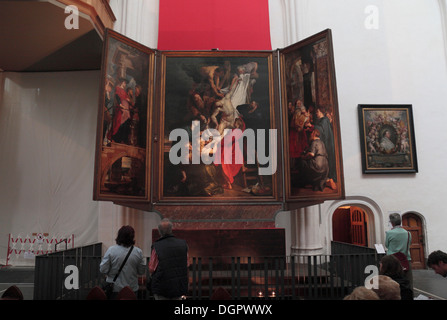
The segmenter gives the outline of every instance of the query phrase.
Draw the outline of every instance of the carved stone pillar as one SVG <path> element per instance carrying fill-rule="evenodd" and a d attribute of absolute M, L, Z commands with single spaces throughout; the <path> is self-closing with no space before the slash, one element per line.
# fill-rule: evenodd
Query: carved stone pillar
<path fill-rule="evenodd" d="M 117 18 L 114 26 L 114 30 L 148 47 L 153 49 L 157 48 L 158 34 L 158 22 L 159 4 L 158 0 L 110 0 L 110 5 Z"/>
<path fill-rule="evenodd" d="M 308 36 L 311 32 L 310 28 L 310 23 L 308 13 L 311 7 L 311 3 L 310 0 L 302 0 L 298 1 L 294 0 L 281 0 L 281 7 L 283 24 L 284 34 L 284 40 L 285 46 L 295 43 L 303 39 Z"/>
<path fill-rule="evenodd" d="M 310 255 L 321 254 L 323 249 L 320 230 L 320 218 L 318 205 L 301 208 L 291 211 L 291 232 L 292 236 L 291 251 L 291 255 Z"/>

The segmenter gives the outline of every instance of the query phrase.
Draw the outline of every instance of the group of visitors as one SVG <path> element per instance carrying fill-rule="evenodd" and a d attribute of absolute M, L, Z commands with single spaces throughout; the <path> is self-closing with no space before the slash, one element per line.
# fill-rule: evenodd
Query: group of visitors
<path fill-rule="evenodd" d="M 168 219 L 162 219 L 158 227 L 160 238 L 152 244 L 150 261 L 147 266 L 141 249 L 135 246 L 135 230 L 130 226 L 123 226 L 118 232 L 115 245 L 109 247 L 104 256 L 100 265 L 100 272 L 106 275 L 106 284 L 114 283 L 111 299 L 116 298 L 117 294 L 125 287 L 129 287 L 136 293 L 139 287 L 138 277 L 145 274 L 148 267 L 150 275 L 150 283 L 148 287 L 156 300 L 179 300 L 187 294 L 188 288 L 188 267 L 189 263 L 188 248 L 186 241 L 175 237 L 172 231 L 172 222 Z M 413 300 L 413 282 L 410 250 L 411 234 L 401 226 L 401 216 L 397 213 L 393 213 L 389 216 L 392 229 L 386 233 L 385 245 L 387 249 L 387 253 L 380 261 L 379 275 L 372 278 L 369 286 L 356 287 L 344 300 Z M 428 258 L 427 265 L 443 277 L 447 277 L 447 253 L 438 250 L 431 253 Z"/>
<path fill-rule="evenodd" d="M 100 272 L 106 274 L 105 287 L 109 284 L 113 283 L 113 289 L 109 299 L 115 299 L 120 291 L 127 286 L 131 288 L 136 295 L 139 287 L 138 277 L 144 275 L 148 267 L 150 274 L 150 282 L 147 287 L 152 293 L 156 300 L 178 300 L 187 294 L 188 286 L 188 247 L 186 241 L 175 237 L 172 231 L 172 222 L 168 219 L 162 219 L 158 227 L 160 238 L 152 244 L 151 257 L 147 266 L 141 249 L 134 246 L 135 242 L 135 232 L 132 226 L 124 226 L 119 229 L 116 241 L 116 245 L 109 247 L 104 256 L 100 265 Z"/>
<path fill-rule="evenodd" d="M 386 232 L 385 245 L 387 249 L 387 254 L 381 259 L 380 264 L 379 275 L 372 278 L 368 286 L 360 286 L 355 288 L 349 295 L 345 296 L 344 300 L 413 300 L 414 298 L 410 248 L 411 240 L 411 233 L 403 228 L 401 224 L 401 216 L 397 213 L 393 213 L 388 216 L 393 229 Z M 431 253 L 428 258 L 427 265 L 443 277 L 447 277 L 447 254 L 439 250 Z"/>

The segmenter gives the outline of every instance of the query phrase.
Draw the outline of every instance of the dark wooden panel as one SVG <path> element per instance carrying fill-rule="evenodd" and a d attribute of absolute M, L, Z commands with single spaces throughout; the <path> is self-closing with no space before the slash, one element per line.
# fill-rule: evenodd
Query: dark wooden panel
<path fill-rule="evenodd" d="M 253 257 L 266 256 L 283 256 L 286 254 L 285 241 L 285 229 L 224 229 L 182 230 L 178 229 L 174 230 L 174 235 L 179 238 L 187 240 L 189 248 L 189 253 L 191 257 L 219 256 L 249 256 Z M 160 237 L 157 229 L 153 229 L 152 236 L 154 242 Z"/>
<path fill-rule="evenodd" d="M 350 213 L 350 209 L 345 209 L 339 208 L 334 212 L 332 221 L 333 227 L 333 241 L 348 243 L 351 243 L 351 230 Z"/>

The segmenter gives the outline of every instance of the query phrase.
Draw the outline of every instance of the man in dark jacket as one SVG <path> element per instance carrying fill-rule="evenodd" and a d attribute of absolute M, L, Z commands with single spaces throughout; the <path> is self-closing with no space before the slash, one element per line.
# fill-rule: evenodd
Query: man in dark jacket
<path fill-rule="evenodd" d="M 152 292 L 156 300 L 178 300 L 188 293 L 188 249 L 186 241 L 175 237 L 172 232 L 172 222 L 168 219 L 162 219 L 158 227 L 160 237 L 152 246 L 152 250 L 149 265 L 149 270 L 152 276 L 151 285 Z"/>
<path fill-rule="evenodd" d="M 442 251 L 438 250 L 433 252 L 428 256 L 428 258 L 427 263 L 428 267 L 432 268 L 435 272 L 436 273 L 444 277 L 447 277 L 447 253 L 446 253 Z"/>

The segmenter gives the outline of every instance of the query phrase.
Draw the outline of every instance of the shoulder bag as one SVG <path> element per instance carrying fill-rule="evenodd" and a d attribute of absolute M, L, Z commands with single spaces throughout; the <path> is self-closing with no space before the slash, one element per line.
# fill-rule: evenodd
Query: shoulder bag
<path fill-rule="evenodd" d="M 130 254 L 133 249 L 133 245 L 129 250 L 126 256 L 112 282 L 105 282 L 102 289 L 103 289 L 108 299 L 110 299 L 113 293 L 114 285 L 115 282 L 118 277 L 128 258 Z"/>

